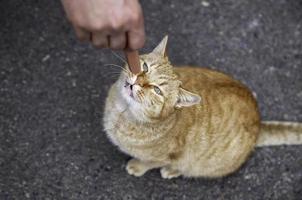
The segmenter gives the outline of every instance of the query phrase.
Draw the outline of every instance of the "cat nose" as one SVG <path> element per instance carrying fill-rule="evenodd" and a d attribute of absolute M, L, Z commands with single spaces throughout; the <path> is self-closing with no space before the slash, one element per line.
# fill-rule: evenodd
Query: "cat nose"
<path fill-rule="evenodd" d="M 130 84 L 130 89 L 133 90 L 133 85 Z"/>
<path fill-rule="evenodd" d="M 138 77 L 137 75 L 137 78 L 134 84 L 140 85 L 142 88 L 144 85 L 144 78 L 143 77 L 139 75 Z"/>

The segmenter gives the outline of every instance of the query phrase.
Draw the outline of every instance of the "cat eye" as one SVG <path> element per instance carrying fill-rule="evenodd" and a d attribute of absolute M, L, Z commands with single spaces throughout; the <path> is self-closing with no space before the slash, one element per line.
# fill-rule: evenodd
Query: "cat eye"
<path fill-rule="evenodd" d="M 144 61 L 143 68 L 143 72 L 146 72 L 144 73 L 148 72 L 148 67 L 146 63 Z"/>
<path fill-rule="evenodd" d="M 162 95 L 162 93 L 160 89 L 156 86 L 154 86 L 154 90 L 158 95 Z"/>

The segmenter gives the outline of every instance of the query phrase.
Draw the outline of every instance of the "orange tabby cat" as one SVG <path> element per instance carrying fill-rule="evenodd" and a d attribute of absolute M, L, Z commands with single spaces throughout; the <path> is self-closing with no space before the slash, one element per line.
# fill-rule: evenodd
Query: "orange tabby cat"
<path fill-rule="evenodd" d="M 104 120 L 104 127 L 110 140 L 124 152 L 133 157 L 128 163 L 126 168 L 129 174 L 136 176 L 140 176 L 150 169 L 160 168 L 162 178 L 172 178 L 182 175 L 186 177 L 219 177 L 227 175 L 238 169 L 246 160 L 256 145 L 302 144 L 302 125 L 298 123 L 260 122 L 259 112 L 256 101 L 247 87 L 229 76 L 213 70 L 202 68 L 185 67 L 181 68 L 173 68 L 165 54 L 167 38 L 166 36 L 162 41 L 151 53 L 140 56 L 142 72 L 136 76 L 128 70 L 123 71 L 116 83 L 111 86 L 106 102 Z"/>

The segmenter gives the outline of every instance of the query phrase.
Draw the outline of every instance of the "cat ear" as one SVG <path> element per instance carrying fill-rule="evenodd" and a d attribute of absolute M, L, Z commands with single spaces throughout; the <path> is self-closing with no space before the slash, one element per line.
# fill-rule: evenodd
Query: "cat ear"
<path fill-rule="evenodd" d="M 159 54 L 163 56 L 164 57 L 168 56 L 167 55 L 167 51 L 166 53 L 167 49 L 167 44 L 168 38 L 167 34 L 162 40 L 153 51 L 153 53 Z"/>
<path fill-rule="evenodd" d="M 189 107 L 200 103 L 201 101 L 201 97 L 198 95 L 190 92 L 182 88 L 179 88 L 179 91 L 178 98 L 177 102 L 175 106 L 177 108 L 185 107 Z"/>

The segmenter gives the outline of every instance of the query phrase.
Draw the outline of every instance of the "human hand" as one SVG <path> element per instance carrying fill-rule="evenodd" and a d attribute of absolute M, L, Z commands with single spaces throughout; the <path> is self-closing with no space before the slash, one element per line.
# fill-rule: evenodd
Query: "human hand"
<path fill-rule="evenodd" d="M 143 47 L 145 40 L 144 20 L 142 10 L 138 0 L 61 0 L 66 13 L 67 17 L 74 27 L 77 37 L 82 41 L 90 41 L 95 46 L 101 48 L 123 49 L 134 50 Z"/>

